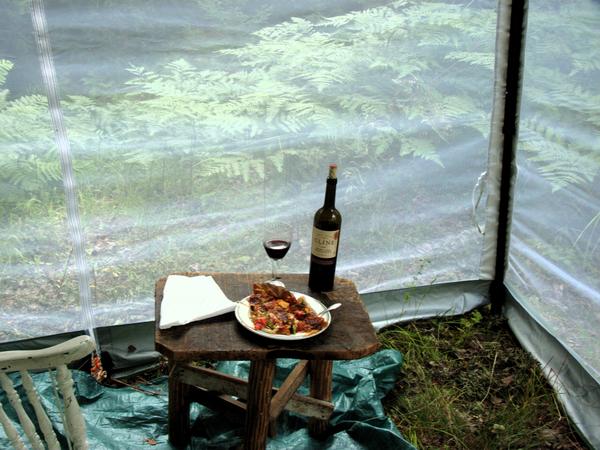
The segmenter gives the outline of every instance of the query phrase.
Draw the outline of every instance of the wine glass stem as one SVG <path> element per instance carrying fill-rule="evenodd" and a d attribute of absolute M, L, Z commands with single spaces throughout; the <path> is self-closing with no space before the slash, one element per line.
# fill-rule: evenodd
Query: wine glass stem
<path fill-rule="evenodd" d="M 271 259 L 272 275 L 272 280 L 276 280 L 279 279 L 278 272 L 278 260 L 274 259 Z"/>

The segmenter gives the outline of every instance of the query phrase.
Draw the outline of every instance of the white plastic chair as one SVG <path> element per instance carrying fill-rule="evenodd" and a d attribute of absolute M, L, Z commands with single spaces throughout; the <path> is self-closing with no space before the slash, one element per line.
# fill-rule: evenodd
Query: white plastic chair
<path fill-rule="evenodd" d="M 88 449 L 84 420 L 74 393 L 72 377 L 67 365 L 90 354 L 95 347 L 94 342 L 89 336 L 79 336 L 59 344 L 45 349 L 26 351 L 10 351 L 0 352 L 0 389 L 4 391 L 12 407 L 16 412 L 23 430 L 32 449 L 46 449 L 33 422 L 26 412 L 11 379 L 7 374 L 13 372 L 20 372 L 21 382 L 27 395 L 28 400 L 33 409 L 48 449 L 61 449 L 60 445 L 55 433 L 51 422 L 43 407 L 30 375 L 28 371 L 37 371 L 44 370 L 49 371 L 51 376 L 55 376 L 55 386 L 60 394 L 56 397 L 62 399 L 63 426 L 69 442 L 69 448 L 78 449 Z M 21 437 L 0 403 L 0 420 L 7 436 L 14 447 L 19 450 L 27 448 Z"/>

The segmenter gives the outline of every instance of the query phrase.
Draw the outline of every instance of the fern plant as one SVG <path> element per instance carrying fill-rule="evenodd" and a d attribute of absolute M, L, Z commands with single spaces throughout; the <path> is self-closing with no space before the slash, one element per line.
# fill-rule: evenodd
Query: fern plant
<path fill-rule="evenodd" d="M 527 158 L 551 184 L 554 191 L 573 185 L 591 183 L 600 173 L 600 158 L 597 150 L 600 146 L 600 92 L 597 81 L 600 76 L 600 53 L 597 46 L 579 46 L 579 42 L 588 42 L 600 39 L 597 16 L 597 10 L 587 9 L 595 7 L 586 1 L 575 4 L 567 3 L 558 5 L 559 15 L 571 24 L 568 28 L 568 35 L 558 41 L 550 42 L 545 38 L 553 32 L 554 20 L 545 16 L 556 12 L 551 11 L 532 14 L 530 18 L 524 79 L 524 103 L 533 113 L 520 126 L 523 150 L 528 153 Z M 571 130 L 582 130 L 574 135 Z"/>
<path fill-rule="evenodd" d="M 519 149 L 523 152 L 528 164 L 547 181 L 553 193 L 562 190 L 576 191 L 584 196 L 597 190 L 600 173 L 600 93 L 598 82 L 600 75 L 600 51 L 596 45 L 581 45 L 581 43 L 596 42 L 600 37 L 597 5 L 586 1 L 555 4 L 554 11 L 550 5 L 547 10 L 538 9 L 529 18 L 523 92 L 524 118 L 520 124 L 520 136 Z M 597 218 L 600 213 L 588 204 L 581 206 L 581 214 L 588 214 L 587 223 L 582 224 L 570 245 L 581 250 L 580 256 L 589 264 L 597 266 L 597 261 L 592 260 L 600 240 L 596 231 Z M 543 254 L 562 263 L 565 259 L 559 255 L 571 253 L 564 245 Z M 555 34 L 556 16 L 567 25 L 562 28 L 560 39 L 548 40 L 547 36 Z"/>
<path fill-rule="evenodd" d="M 476 65 L 488 83 L 492 73 L 484 54 L 492 55 L 494 10 L 461 8 L 456 5 L 409 1 L 400 1 L 335 15 L 294 18 L 272 25 L 264 26 L 272 8 L 261 8 L 262 14 L 250 20 L 248 5 L 230 10 L 240 21 L 257 24 L 253 39 L 244 45 L 214 51 L 200 62 L 179 58 L 165 64 L 152 66 L 132 65 L 127 69 L 126 95 L 93 96 L 73 95 L 61 99 L 77 171 L 85 171 L 84 181 L 102 177 L 106 186 L 134 195 L 147 195 L 149 179 L 163 191 L 176 188 L 186 196 L 190 185 L 209 184 L 218 177 L 240 178 L 246 185 L 263 183 L 266 167 L 281 172 L 285 161 L 302 161 L 302 165 L 311 166 L 321 147 L 364 166 L 396 158 L 417 157 L 443 167 L 445 157 L 439 150 L 462 133 L 475 133 L 485 139 L 489 122 L 490 101 L 473 86 L 459 84 L 438 74 L 451 69 L 469 70 Z M 27 161 L 16 149 L 2 159 L 6 182 L 26 197 L 58 181 L 58 163 L 42 96 L 24 96 L 13 99 L 2 108 L 0 123 L 5 133 L 3 137 L 8 143 L 27 142 L 23 151 L 40 162 Z M 232 6 L 230 1 L 211 2 L 195 1 L 209 17 L 218 18 L 220 8 Z M 473 39 L 489 43 L 487 50 L 478 44 L 478 52 L 457 53 L 456 43 Z M 436 50 L 438 59 L 423 58 L 417 49 Z M 127 180 L 127 170 L 140 174 L 139 181 Z M 188 176 L 171 176 L 179 172 Z"/>
<path fill-rule="evenodd" d="M 176 154 L 190 148 L 201 161 L 211 160 L 215 164 L 206 164 L 205 173 L 215 173 L 209 168 L 228 166 L 216 162 L 215 151 L 238 167 L 226 173 L 252 173 L 260 180 L 262 174 L 254 157 L 244 151 L 258 141 L 267 154 L 284 140 L 295 140 L 297 144 L 283 146 L 296 155 L 309 142 L 325 139 L 324 145 L 366 158 L 416 156 L 443 166 L 443 159 L 436 149 L 458 132 L 455 123 L 470 123 L 475 132 L 486 135 L 490 101 L 478 103 L 468 90 L 457 93 L 454 85 L 446 83 L 433 84 L 421 74 L 440 69 L 414 51 L 415 45 L 439 46 L 441 54 L 455 45 L 453 35 L 481 37 L 482 29 L 488 29 L 493 13 L 472 13 L 450 5 L 432 5 L 414 2 L 396 2 L 388 6 L 376 7 L 332 17 L 308 19 L 296 18 L 254 32 L 255 41 L 244 46 L 217 51 L 215 57 L 222 55 L 224 67 L 241 67 L 238 71 L 199 69 L 190 61 L 176 60 L 157 70 L 131 66 L 130 92 L 122 107 L 132 112 L 123 138 L 131 138 L 140 133 L 156 137 L 177 135 L 184 139 L 181 130 L 193 130 L 177 149 L 162 149 Z M 430 37 L 433 29 L 449 38 L 433 42 Z M 313 156 L 304 151 L 306 162 Z M 431 130 L 423 134 L 423 125 Z M 447 95 L 452 87 L 455 95 Z"/>

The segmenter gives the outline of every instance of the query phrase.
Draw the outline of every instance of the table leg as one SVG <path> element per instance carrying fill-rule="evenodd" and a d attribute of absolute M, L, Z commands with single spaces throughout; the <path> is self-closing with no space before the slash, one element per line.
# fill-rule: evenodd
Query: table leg
<path fill-rule="evenodd" d="M 331 401 L 332 397 L 332 372 L 333 362 L 328 360 L 314 360 L 310 362 L 310 396 L 317 399 Z M 324 436 L 328 429 L 329 424 L 328 420 L 310 418 L 308 425 L 310 434 L 315 437 L 319 438 Z"/>
<path fill-rule="evenodd" d="M 273 379 L 275 371 L 275 360 L 271 359 L 257 360 L 251 361 L 247 390 L 247 409 L 245 431 L 244 450 L 261 450 L 265 449 L 270 417 L 270 407 Z"/>
<path fill-rule="evenodd" d="M 179 381 L 174 370 L 174 364 L 169 364 L 169 376 L 168 385 L 169 389 L 168 404 L 168 426 L 169 440 L 175 447 L 184 447 L 189 443 L 190 437 L 190 425 L 189 421 L 190 405 L 189 386 Z"/>

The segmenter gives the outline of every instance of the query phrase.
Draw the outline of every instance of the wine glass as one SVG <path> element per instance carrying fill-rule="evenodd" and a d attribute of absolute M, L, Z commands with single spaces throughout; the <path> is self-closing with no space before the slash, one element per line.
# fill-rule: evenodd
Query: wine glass
<path fill-rule="evenodd" d="M 280 278 L 278 274 L 278 266 L 279 262 L 287 253 L 291 245 L 293 236 L 293 227 L 288 222 L 274 221 L 265 223 L 263 239 L 263 246 L 267 254 L 271 260 L 272 272 L 272 280 L 276 280 Z"/>

